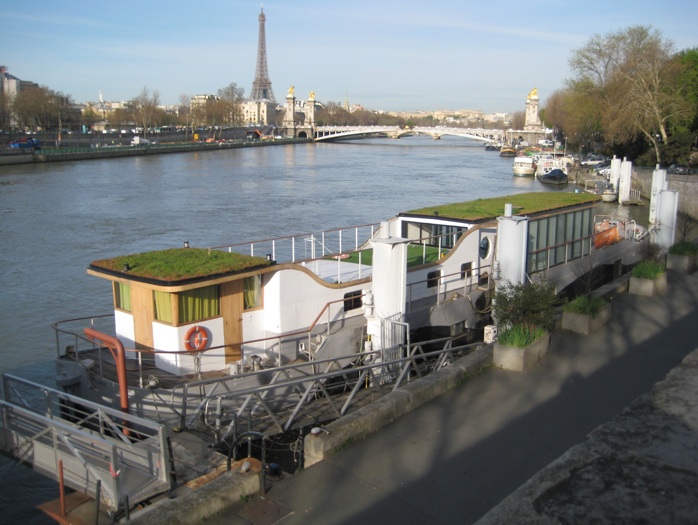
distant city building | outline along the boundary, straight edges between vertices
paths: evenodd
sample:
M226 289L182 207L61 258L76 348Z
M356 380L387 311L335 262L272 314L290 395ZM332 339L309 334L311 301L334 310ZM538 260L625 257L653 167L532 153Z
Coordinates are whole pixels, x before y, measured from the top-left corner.
M275 124L278 106L276 102L261 100L250 100L242 103L243 121L244 125L268 125Z
M17 122L15 121L11 111L9 109L16 96L22 91L34 87L40 87L36 83L28 81L24 81L8 73L7 67L0 64L0 102L2 105L0 108L0 115L2 119L0 122L0 127L5 126L16 126Z
M218 97L214 95L210 94L205 94L201 95L195 95L191 97L190 102L190 107L192 111L196 110L203 107L206 107L206 105L218 99Z
M16 96L20 89L20 80L7 72L6 66L0 66L0 92L5 99L6 100L12 100Z

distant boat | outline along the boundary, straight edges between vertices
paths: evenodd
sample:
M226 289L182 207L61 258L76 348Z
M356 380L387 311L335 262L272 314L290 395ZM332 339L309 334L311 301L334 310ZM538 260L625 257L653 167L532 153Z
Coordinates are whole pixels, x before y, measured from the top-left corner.
M618 194L611 182L603 179L591 179L586 181L585 182L585 191L589 193L600 195L603 202L614 202L618 200Z
M542 183L554 185L559 185L566 184L569 182L567 173L558 168L556 168L544 174L537 176L538 180Z
M485 150L490 151L496 151L500 150L500 146L498 144L491 142L489 142L485 144Z
M513 165L512 169L515 176L532 176L535 174L536 166L533 157L523 156L516 156Z
M502 147L500 150L500 156L505 157L514 157L516 154L516 150L510 147Z

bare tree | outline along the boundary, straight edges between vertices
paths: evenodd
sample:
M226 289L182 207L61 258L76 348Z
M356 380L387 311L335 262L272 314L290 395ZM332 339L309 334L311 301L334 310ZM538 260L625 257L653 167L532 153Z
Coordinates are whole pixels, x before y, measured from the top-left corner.
M146 137L149 127L154 124L157 110L159 103L159 92L156 90L151 94L145 86L139 95L131 100L129 104L134 120L138 123L142 125L143 131L143 136Z
M191 101L191 95L187 94L181 94L180 98L179 119L180 123L184 123L185 129L185 135L184 140L186 141L189 130L193 125L193 116Z
M14 99L12 109L20 125L34 130L39 129L47 130L61 128L62 120L68 118L71 112L72 101L69 97L59 92L52 91L46 87L37 87L39 86L21 90Z
M677 62L672 60L673 44L647 26L635 26L603 37L596 35L582 48L574 51L570 60L570 65L577 75L577 86L583 86L601 107L603 126L607 141L627 141L639 134L644 135L654 147L657 163L661 162L660 144L668 142L667 123L669 119L690 119L691 113L678 81L681 72L677 69Z
M679 212L677 218L676 227L676 231L678 235L678 242L684 242L688 241L692 238L694 230L698 224L698 221L690 215L685 213Z
M226 125L233 127L239 126L242 120L242 104L244 100L244 88L239 87L233 82L226 87L218 90L218 96L221 103L218 108L222 113L222 122Z

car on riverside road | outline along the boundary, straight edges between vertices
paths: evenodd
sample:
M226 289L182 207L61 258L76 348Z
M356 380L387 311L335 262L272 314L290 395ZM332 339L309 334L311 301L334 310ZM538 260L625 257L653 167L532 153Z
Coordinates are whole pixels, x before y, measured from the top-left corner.
M607 160L606 157L605 157L598 155L591 155L581 162L581 165L586 167L590 167L595 166Z

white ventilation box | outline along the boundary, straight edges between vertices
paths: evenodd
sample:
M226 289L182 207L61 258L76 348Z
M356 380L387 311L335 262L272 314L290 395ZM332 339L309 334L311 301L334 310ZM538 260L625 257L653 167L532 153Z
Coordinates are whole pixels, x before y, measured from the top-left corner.
M498 331L498 327L495 325L487 325L484 329L484 343L489 344L494 343L497 339Z

